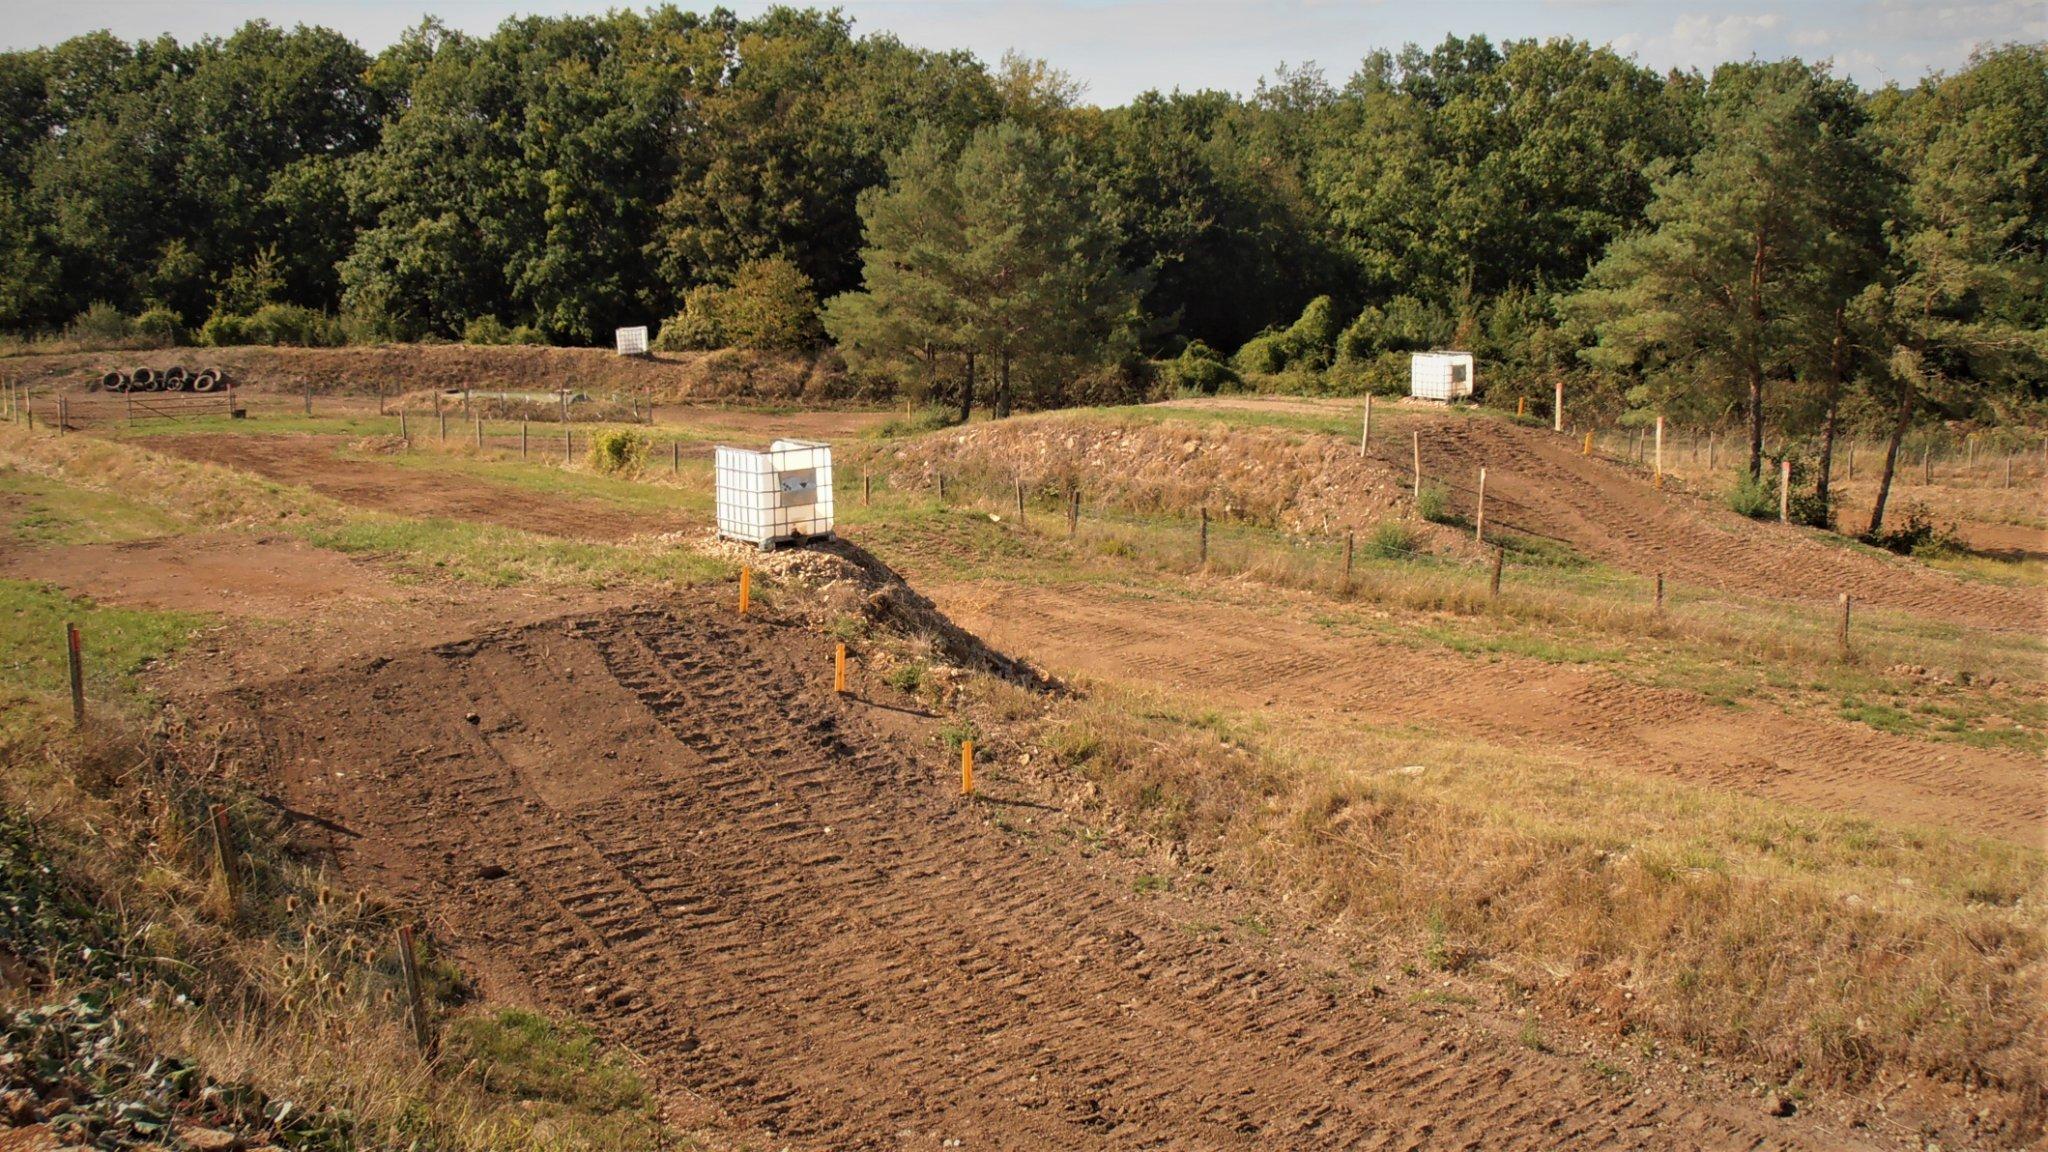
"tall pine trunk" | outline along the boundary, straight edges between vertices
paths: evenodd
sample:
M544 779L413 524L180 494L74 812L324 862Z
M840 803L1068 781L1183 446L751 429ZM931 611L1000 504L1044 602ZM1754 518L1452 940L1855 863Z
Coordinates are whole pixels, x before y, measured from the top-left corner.
M966 353L966 371L961 398L960 423L964 425L970 421L975 384L975 353L971 350Z
M1873 540L1880 534L1890 487L1894 477L1898 453L1906 430L1909 425L1917 396L1911 379L1902 380L1900 400L1888 444L1866 537Z
M1832 455L1837 434L1839 406L1848 341L1842 309L1835 311L1835 333L1829 350L1826 396L1818 472L1815 484L1815 495L1824 515L1830 506Z
M998 419L1006 418L1010 414L1011 402L1011 380L1010 376L1011 358L1010 353L1006 350L1000 353L999 366L999 379L994 401L994 417Z
M1762 473L1764 417L1763 405L1764 387L1764 369L1761 352L1765 322L1763 291L1767 255L1766 230L1760 226L1755 235L1749 305L1753 345L1748 351L1747 362L1750 439L1749 474L1753 480L1760 478Z

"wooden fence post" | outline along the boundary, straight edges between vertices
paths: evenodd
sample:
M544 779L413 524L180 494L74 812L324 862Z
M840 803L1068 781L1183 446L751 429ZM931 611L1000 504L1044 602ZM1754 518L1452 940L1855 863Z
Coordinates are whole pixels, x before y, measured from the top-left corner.
M1553 431L1561 434L1564 429L1564 384L1561 377L1554 382Z
M409 1020L416 1045L422 1051L429 1050L430 1036L426 1021L424 1000L418 971L413 927L408 923L400 926L398 930L401 966L407 996Z
M1781 461L1780 474L1780 524L1789 524L1790 483L1791 479L1791 464L1790 459Z
M447 437L446 432L447 416L446 409L441 407L437 403L438 429L438 437L441 442L445 442Z
M1352 589L1353 579L1355 544L1355 530L1347 530L1345 549L1343 575L1343 591L1347 596Z
M871 474L868 465L864 464L862 476L862 506L868 506L871 501Z
M1482 465L1479 470L1475 523L1475 540L1483 543L1485 489L1486 485L1486 468Z
M1368 392L1365 397L1360 446L1360 457L1366 455L1369 442L1372 418L1372 394Z
M943 471L936 472L936 481L937 499L942 504L946 501L945 478Z
M1851 597L1846 592L1839 595L1839 613L1838 636L1840 644L1846 651L1850 646Z
M68 428L68 408L67 397L59 392L58 399L58 407L57 430L59 436L64 435Z
M67 659L75 729L83 729L86 719L82 654L81 632L75 623L66 622Z
M671 440L671 470L672 476L679 475L680 457L680 442L676 440Z
M1654 610L1660 614L1664 610L1665 590L1664 574L1660 571L1655 574L1654 581Z
M401 438L404 444L409 447L410 441L409 432L407 424L407 408L401 407L399 417Z
M521 423L521 456L522 460L528 459L529 450L529 419L523 417Z
M1663 452L1665 417L1659 414L1655 419L1654 480L1654 486L1660 489L1663 485Z
M1931 448L1923 444L1923 486L1931 485Z
M2005 457L2003 469L2003 487L2009 489L2012 485L2012 456L2009 454Z
M1505 557L1505 546L1496 546L1495 554L1490 576L1490 595L1494 598L1498 598L1501 588Z
M1021 478L1021 473L1013 479L1015 496L1015 514L1021 526L1025 516L1025 503L1024 488Z
M573 464L574 455L573 450L573 431L565 424L563 429L564 437L564 466Z
M1209 514L1205 505L1200 511L1199 562L1200 566L1205 567L1208 562L1209 540Z
M475 446L480 451L484 448L485 442L483 420L479 411L474 420L475 432Z

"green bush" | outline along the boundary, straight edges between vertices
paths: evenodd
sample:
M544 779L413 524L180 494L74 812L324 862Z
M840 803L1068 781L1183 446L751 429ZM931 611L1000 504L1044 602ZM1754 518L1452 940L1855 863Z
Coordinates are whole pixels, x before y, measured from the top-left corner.
M1159 369L1162 379L1177 393L1213 395L1219 392L1242 387L1242 378L1219 353L1197 339L1189 343L1177 359L1160 362Z
M1342 329L1332 298L1323 294L1311 300L1297 320L1280 337L1280 350L1287 365L1316 370L1327 368L1334 358L1337 344Z
M1905 505L1890 531L1864 537L1864 542L1897 553L1925 560L1946 558L1961 554L1966 548L1962 541L1955 521L1937 522L1928 506L1918 501Z
M127 339L134 333L132 321L111 304L99 300L77 315L66 328L67 339L81 343L112 343Z
M1419 515L1428 522L1442 524L1454 523L1456 519L1450 508L1450 494L1448 489L1440 483L1432 481L1423 483L1418 496L1417 507Z
M154 307L141 313L133 323L135 333L145 337L162 346L173 346L183 343L185 335L183 323L177 313L165 307Z
M462 334L462 343L474 345L544 345L547 341L537 329L524 325L514 327L508 326L494 316L488 315L470 319L465 325Z
M706 351L725 347L725 336L720 317L725 289L705 284L691 289L685 294L682 310L662 325L652 344L652 350L660 352Z
M216 312L205 321L199 332L200 343L208 346L221 347L251 344L247 318L230 313Z
M1728 492L1729 508L1751 519L1776 520L1780 510L1780 461L1767 461L1764 473L1756 478L1743 474ZM1794 458L1792 473L1792 494L1787 511L1791 522L1815 527L1830 528L1833 522L1832 508L1817 497L1807 484L1809 470L1804 460Z
M649 448L649 440L643 433L629 429L607 429L593 435L588 459L591 467L596 471L607 474L631 474L637 472L646 459Z
M511 329L493 315L473 317L465 324L462 334L462 341L467 344L480 345L502 345L510 343Z
M1287 365L1282 334L1269 332L1253 338L1240 348L1234 359L1236 370L1248 375L1268 375L1278 373Z
M256 309L247 319L247 335L251 343L305 347L337 346L345 342L342 327L334 318L318 310L290 304L265 304Z
M1369 556L1380 559L1406 559L1422 552L1420 535L1414 528L1404 522L1388 521L1377 525L1367 542L1366 551Z
M801 351L818 345L823 335L819 317L819 304L812 281L790 260L779 258L746 262L736 271L732 286L718 299L717 316L726 343L732 347L769 351Z

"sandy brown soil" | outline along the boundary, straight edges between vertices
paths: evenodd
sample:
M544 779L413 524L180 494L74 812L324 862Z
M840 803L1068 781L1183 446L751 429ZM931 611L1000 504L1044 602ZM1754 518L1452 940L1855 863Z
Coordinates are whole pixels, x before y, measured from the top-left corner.
M246 737L236 769L273 792L350 879L416 897L496 987L579 1013L640 1058L679 1122L737 1126L779 1147L853 1149L968 1147L1017 1149L1826 1148L1851 1146L1798 1118L1781 1120L1677 1086L1614 1088L1579 1058L1517 1045L1510 1025L1431 1023L1389 1006L1342 972L1316 972L1286 950L1198 937L1138 895L1113 861L1085 858L1058 836L998 828L1057 818L991 763L991 798L963 803L950 759L922 720L828 692L829 639L695 600L518 628L220 699L206 718L231 720Z
M1910 560L1872 553L1812 530L1751 521L1710 500L1676 490L1658 491L1640 470L1597 457L1585 457L1563 436L1497 419L1406 403L1378 412L1372 449L1360 456L1356 441L1300 431L1193 424L1126 425L1057 415L941 433L900 451L900 463L916 471L967 459L998 475L1058 487L1073 478L1112 504L1179 511L1205 504L1225 515L1248 515L1306 532L1367 531L1387 519L1410 517L1413 457L1419 445L1423 477L1447 485L1452 509L1472 519L1480 470L1486 469L1487 521L1497 529L1560 540L1580 553L1646 577L1662 573L1671 584L1825 604L1848 592L1858 603L1988 628L2038 630L2048 618L2048 601L2039 592L1957 577ZM1266 400L1257 409L1335 414L1349 410L1323 402ZM1189 415L1250 400L1178 402Z
M304 486L350 505L412 516L441 517L490 523L544 534L592 540L616 540L642 534L681 530L693 523L682 513L663 515L627 511L602 502L563 495L542 494L442 471L403 468L379 459L341 456L348 442L343 436L211 434L161 437L151 446L184 458L249 471L280 482Z
M1217 598L1196 603L1092 587L1083 595L991 582L932 587L932 598L967 629L1052 671L1166 690L1184 698L1248 708L1267 707L1383 726L1419 724L1516 748L1581 757L1590 762L1895 822L1938 825L2037 846L2048 846L2048 772L2035 757L1892 736L1849 722L1786 715L1770 707L1727 708L1691 692L1632 684L1611 673L1502 654L1471 656L1332 632L1299 604L1261 611Z

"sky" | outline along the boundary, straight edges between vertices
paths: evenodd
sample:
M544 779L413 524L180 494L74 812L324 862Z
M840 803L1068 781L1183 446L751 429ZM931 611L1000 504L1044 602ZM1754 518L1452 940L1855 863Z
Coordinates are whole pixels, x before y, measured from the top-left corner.
M839 0L858 32L890 31L909 44L938 49L965 48L992 64L1008 50L1045 60L1084 85L1087 102L1115 106L1148 89L1221 89L1245 94L1280 64L1316 63L1339 84L1368 52L1409 42L1433 45L1449 33L1482 33L1493 39L1566 36L1607 44L1653 68L1710 68L1721 61L1791 57L1832 61L1836 71L1870 88L1961 67L1980 43L2048 41L2048 0L1698 0L1686 4L1643 0L1058 0ZM594 13L625 4L617 0L188 0L176 4L135 0L70 0L65 3L18 3L0 27L0 47L33 47L101 28L131 40L169 33L181 40L226 34L248 20L326 25L375 52L430 12L458 30L487 33L512 14ZM769 6L763 3L729 0L726 5L747 16Z

